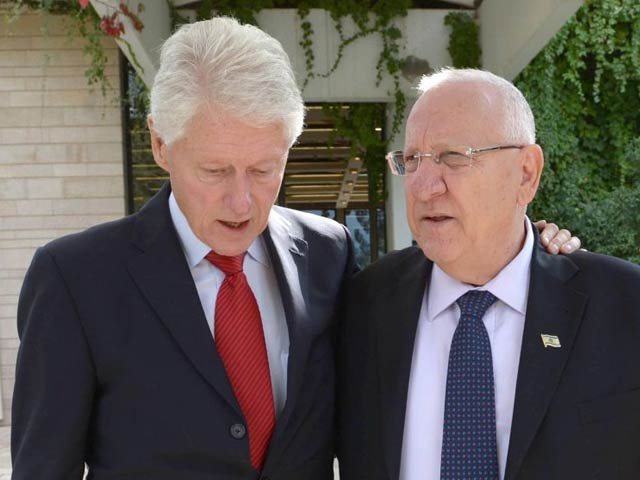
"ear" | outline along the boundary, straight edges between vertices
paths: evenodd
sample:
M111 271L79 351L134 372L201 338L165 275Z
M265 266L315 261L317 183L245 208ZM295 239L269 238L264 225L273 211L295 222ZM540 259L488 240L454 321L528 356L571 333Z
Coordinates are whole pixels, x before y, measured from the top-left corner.
M147 118L148 128L150 133L151 145L153 156L156 163L159 167L168 172L170 172L168 162L166 156L166 150L167 146L164 142L155 128L153 119L150 114Z
M544 166L544 156L541 147L536 144L525 146L521 152L521 181L518 193L518 203L522 206L526 206L533 200L538 189L542 171Z

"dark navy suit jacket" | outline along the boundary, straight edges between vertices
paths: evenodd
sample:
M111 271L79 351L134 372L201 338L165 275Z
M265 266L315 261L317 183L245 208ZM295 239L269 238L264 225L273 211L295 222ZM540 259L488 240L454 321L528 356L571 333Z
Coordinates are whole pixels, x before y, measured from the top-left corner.
M273 480L332 479L334 386L333 331L336 309L341 297L344 279L354 268L348 231L334 221L274 206L263 236L274 267L284 307L290 340L286 406L277 421L261 478L250 466L248 436L239 437L232 426L245 423L208 327L192 277L170 217L168 202L168 185L135 215L51 242L37 251L26 277L19 301L18 326L21 343L18 358L12 418L13 480L70 480L82 478L85 461L89 466L89 479L222 480L269 478Z
M517 383L505 480L640 480L640 267L614 258L584 252L554 257L544 252L536 235L536 246L532 255L530 286ZM389 255L356 276L349 294L348 310L340 336L338 373L339 411L339 453L341 480L396 480L399 476L409 377L415 336L421 304L433 265L418 248L412 247ZM558 335L561 348L545 347L540 334Z

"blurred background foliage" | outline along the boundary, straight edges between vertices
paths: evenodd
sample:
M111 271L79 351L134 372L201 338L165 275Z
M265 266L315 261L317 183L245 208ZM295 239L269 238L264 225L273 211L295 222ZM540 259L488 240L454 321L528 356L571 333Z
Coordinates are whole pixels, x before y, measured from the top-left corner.
M530 103L536 118L538 142L544 149L546 164L540 189L529 213L532 219L546 218L570 229L581 238L586 249L640 263L640 2L636 0L587 0L576 14L515 80Z

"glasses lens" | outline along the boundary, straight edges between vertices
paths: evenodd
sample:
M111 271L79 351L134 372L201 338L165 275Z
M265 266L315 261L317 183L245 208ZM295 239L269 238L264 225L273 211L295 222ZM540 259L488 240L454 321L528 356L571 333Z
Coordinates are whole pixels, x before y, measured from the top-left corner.
M417 153L412 155L404 157L403 159L405 166L405 170L410 173L411 173L415 172L418 168L420 161L420 153Z
M453 169L469 166L470 164L470 158L464 153L452 150L447 150L439 154L440 162Z
M386 157L389 166L392 173L396 175L405 175L405 168L403 152L401 151L394 151L388 153Z

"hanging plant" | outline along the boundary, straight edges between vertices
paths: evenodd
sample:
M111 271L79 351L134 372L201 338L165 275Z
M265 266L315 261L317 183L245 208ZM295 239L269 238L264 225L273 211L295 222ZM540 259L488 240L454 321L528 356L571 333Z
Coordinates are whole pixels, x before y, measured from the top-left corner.
M456 11L445 15L444 24L450 27L451 31L449 39L448 50L452 60L453 66L457 68L481 68L481 49L479 39L479 28L473 17L469 13Z
M100 0L95 0L107 7L109 13L100 17L93 8L89 8L90 0L15 0L9 21L15 21L27 10L43 13L45 17L44 30L47 34L47 16L51 14L64 15L71 21L66 24L67 34L70 38L82 37L85 41L83 51L90 61L90 65L85 71L85 76L90 86L98 85L103 96L106 97L107 91L113 89L105 74L105 70L108 60L102 45L102 39L106 36L123 42L126 46L135 65L143 71L130 45L122 36L125 32L125 17L136 31L143 31L144 25L139 16L144 9L144 5L139 3L137 12L133 12L125 2L120 2L116 9L109 4Z
M385 105L377 103L352 103L346 104L340 103L338 104L324 104L323 109L324 113L334 120L335 130L329 135L329 145L334 145L339 138L349 139L351 158L360 157L367 166L369 185L369 200L372 205L377 205L385 199L385 179L386 163L384 159L387 148L387 142L382 134L385 117Z
M530 209L533 218L552 218L560 224L570 225L589 249L640 263L640 99L640 5L637 0L587 0L548 44L520 74L514 81L530 103L537 122L537 141L545 151L545 169L538 194Z
M350 0L301 1L298 6L298 15L301 20L303 35L300 45L305 55L305 76L302 87L304 89L312 78L328 78L333 74L342 61L346 48L357 40L375 34L380 35L383 45L376 66L376 86L380 85L386 73L392 78L393 84L392 95L395 101L395 108L390 137L395 136L400 130L404 116L404 110L406 106L406 97L400 87L400 68L402 61L399 56L399 42L402 37L401 31L393 25L393 19L406 16L411 3L407 0L383 0L366 2ZM312 37L314 32L308 17L311 8L319 8L327 10L331 16L340 41L334 61L326 72L316 72L315 68ZM351 18L356 26L356 32L348 36L344 32L343 23L345 18Z
M299 44L305 53L306 76L303 85L303 89L313 77L326 78L331 76L341 63L346 48L357 40L375 34L380 34L383 46L376 64L376 86L379 86L386 73L392 78L395 107L391 128L387 138L383 138L373 127L384 121L384 107L377 104L350 104L350 109L342 109L341 105L326 107L325 111L335 124L335 137L341 137L350 139L352 157L362 157L367 167L370 187L369 191L370 201L374 204L381 202L386 196L385 181L386 163L384 157L389 139L394 137L401 130L406 104L406 98L400 86L400 73L399 42L401 38L401 31L391 23L396 17L406 16L410 3L404 0L394 1L360 2L350 1L319 1L317 7L326 9L331 15L340 40L335 60L327 72L319 73L315 72L312 36L313 31L307 17L312 4L307 2L298 6L298 14L302 21L303 38ZM351 17L356 27L356 32L349 36L344 33L343 22L346 17Z

